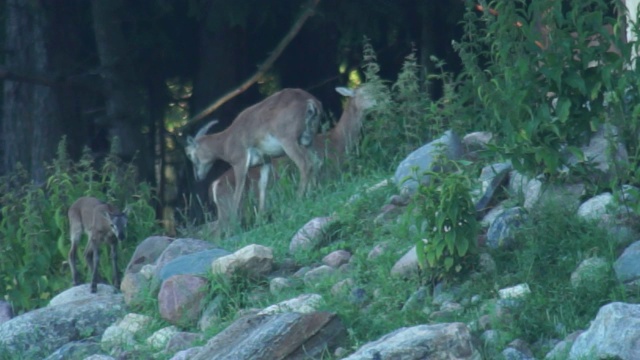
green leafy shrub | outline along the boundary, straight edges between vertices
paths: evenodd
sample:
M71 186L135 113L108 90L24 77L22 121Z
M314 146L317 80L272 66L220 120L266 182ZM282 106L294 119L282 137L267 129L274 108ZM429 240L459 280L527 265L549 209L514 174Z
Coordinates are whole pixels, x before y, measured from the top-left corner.
M123 208L128 204L131 208L126 242L120 245L122 253L119 257L121 269L125 266L137 242L157 230L154 208L150 205L152 194L149 185L138 181L135 168L131 165L121 163L115 154L115 147L98 168L89 152L85 150L80 160L76 163L72 162L67 155L65 139L58 146L57 157L47 169L47 183L42 185L32 183L23 169L19 168L13 173L0 179L0 250L3 255L0 259L0 292L19 312L43 306L56 294L70 286L71 280L66 260L70 245L67 212L70 205L80 196L93 196ZM101 249L100 273L110 276L108 251Z
M474 113L478 129L491 131L495 136L495 151L511 161L517 170L525 173L557 175L563 161L562 150L580 155L579 147L601 124L612 123L629 135L637 129L636 121L629 121L628 117L636 112L624 109L624 98L637 87L638 76L626 66L631 53L631 45L623 42L621 21L616 14L623 14L621 1L579 0L553 2L537 0L533 1L501 1L481 2L485 9L494 8L499 15L495 16L489 12L477 13L471 5L465 16L465 35L462 42L456 45L464 66L460 91L469 111ZM607 51L612 45L619 50L620 55ZM614 35L604 30L607 26L613 29Z
M421 184L414 198L413 211L409 211L410 216L414 218L419 237L416 243L418 259L423 267L429 269L428 273L433 280L449 277L468 269L471 264L470 258L475 252L479 228L476 218L475 206L470 194L472 182L463 170L463 162L449 161L447 167L458 170L451 172L437 172L429 171L424 173L430 176L430 181L427 185Z

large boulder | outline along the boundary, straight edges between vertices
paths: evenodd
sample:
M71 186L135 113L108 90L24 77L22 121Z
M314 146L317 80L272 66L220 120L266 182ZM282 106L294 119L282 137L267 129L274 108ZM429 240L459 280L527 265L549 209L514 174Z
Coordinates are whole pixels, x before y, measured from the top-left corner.
M205 276L210 271L212 262L219 258L229 255L230 253L225 250L216 248L216 249L205 250L194 253L181 256L174 259L165 264L159 272L159 280L164 281L175 275L188 275Z
M410 154L399 165L393 178L395 183L399 188L402 194L413 194L417 189L419 184L428 184L430 180L430 176L423 173L426 171L442 171L443 160L457 160L461 158L464 152L462 142L458 135L449 130L441 137L419 148Z
M129 273L136 273L140 271L144 265L154 264L159 257L174 240L173 238L162 236L151 236L141 242L136 248L125 270L125 276Z
M254 315L241 318L214 337L191 359L196 360L221 360L225 359L244 360L273 360L284 359L291 360L314 359L319 358L328 351L332 352L347 335L344 326L335 314L326 312L317 312L306 314L290 312L270 315Z
M636 241L627 247L614 264L614 268L616 276L619 281L627 286L636 287L640 279L640 261L637 260L640 258L640 241Z
M631 360L640 359L640 305L616 302L605 305L601 308L588 330L579 335L572 346L568 358L572 360L585 359L612 359Z
M172 272L168 270L164 270L165 266L171 263L175 260L183 256L213 249L218 247L208 242L203 240L188 238L181 238L175 240L168 246L166 248L158 258L154 265L153 272L149 287L151 294L157 294L163 281L162 275L166 276Z
M582 218L586 220L602 220L607 213L609 212L609 208L614 204L614 196L610 193L606 192L598 195L589 199L580 205L578 209L577 215Z
M207 280L201 277L192 275L174 275L162 283L158 298L158 306L161 317L172 324L188 326L195 325L202 310L204 299L207 293Z
M95 296L88 299L65 303L60 305L50 306L32 311L16 317L0 325L0 347L2 355L14 359L43 359L57 349L68 343L102 335L106 328L125 314L125 307L123 296L118 294Z
M141 242L136 248L126 268L121 284L120 289L124 295L124 299L127 305L132 306L142 304L145 300L145 295L152 279L143 272L144 267L149 267L153 265L168 246L172 243L174 239L166 236L151 236Z
M386 360L402 359L407 360L419 360L423 359L440 360L454 359L459 360L480 360L481 356L473 343L469 330L464 323L442 323L434 325L421 325L408 328L401 328L388 334L377 340L366 344L344 360L369 360L373 359Z
M111 285L105 284L98 284L96 293L90 293L90 284L83 284L75 286L60 293L52 298L49 303L49 306L55 306L78 301L92 300L98 296L109 296L117 293L117 289Z

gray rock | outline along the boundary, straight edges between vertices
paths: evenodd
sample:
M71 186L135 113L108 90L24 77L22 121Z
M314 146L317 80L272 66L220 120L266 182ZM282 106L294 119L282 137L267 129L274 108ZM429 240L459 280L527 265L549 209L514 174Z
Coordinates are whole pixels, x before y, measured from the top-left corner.
M112 295L117 293L117 289L111 285L105 284L98 284L97 291L96 293L90 293L90 284L82 284L66 290L52 298L49 303L49 306L55 306L77 301L93 299L98 296Z
M413 246L405 255L395 263L391 270L391 275L401 277L410 277L416 275L419 269L419 264L416 250L416 246Z
M486 210L490 203L496 190L500 187L507 177L512 168L511 163L499 163L484 167L481 172L479 179L481 185L481 189L476 196L474 196L476 211L483 212Z
M616 358L624 360L629 360L640 359L640 305L615 302L601 307L596 317L592 322L588 330L579 335L573 344L568 359L573 360L591 358L595 359L610 358Z
M115 358L107 355L96 354L85 358L82 360L116 360Z
M608 207L614 204L614 198L612 194L607 192L596 196L584 202L578 209L578 216L585 219L590 220L598 220L602 219L604 215L608 213L609 211Z
M441 157L443 157L448 160L456 160L461 158L464 153L462 143L458 135L449 130L445 132L443 136L421 147L413 152L399 164L394 176L394 182L399 187L401 194L412 194L417 190L419 183L427 185L430 181L430 175L424 175L424 171L443 171Z
M445 303L455 301L457 296L459 296L461 290L459 286L449 286L443 282L439 282L433 289L433 295L432 304L437 306L441 306Z
M151 236L140 243L136 248L125 270L125 277L127 273L138 273L144 265L152 264L155 263L164 250L172 243L174 239L166 236Z
M318 246L324 240L326 232L328 228L334 220L332 217L319 217L313 219L304 225L292 238L290 242L289 251L292 254L312 249Z
M307 272L304 276L304 281L306 285L312 286L336 273L336 269L326 265L322 265Z
M207 293L207 280L201 277L190 275L174 275L162 283L162 287L158 296L158 306L161 317L172 324L188 326L195 325L202 309L204 298Z
M590 287L596 285L605 283L610 271L610 265L604 258L598 257L593 257L584 260L580 263L576 270L572 273L570 278L571 284L574 288L583 287Z
M531 209L540 199L542 192L542 181L536 178L531 179L514 170L510 173L509 190L514 196L522 196L523 202L523 207L526 209Z
M215 360L232 359L236 360L273 359L279 359L296 360L320 358L325 352L331 353L338 347L346 336L346 330L339 319L335 314L324 312L317 312L305 314L289 312L271 315L254 315L239 319L209 341L192 359L197 360Z
M125 314L125 305L122 295L103 295L87 300L82 300L55 306L50 306L32 311L16 317L0 325L0 348L3 349L3 354L16 359L42 359L64 345L68 343L102 335L106 328Z
M568 355L575 340L583 331L576 331L568 335L567 335L565 339L556 343L554 347L545 355L545 360L563 360L567 359Z
M348 293L355 285L355 281L351 278L347 278L347 279L342 280L334 284L331 289L331 294L335 296L339 296L339 295Z
M258 313L260 315L270 315L278 313L290 312L307 313L311 313L316 312L323 300L322 296L317 294L303 294L298 297L283 301L279 303L267 307Z
M216 248L216 246L208 242L202 240L187 238L181 238L175 240L169 244L158 258L156 264L154 278L160 283L159 275L163 270L164 266L177 258L182 256Z
M277 277L270 280L270 293L275 295L281 293L285 290L290 288L294 285L293 281L287 278L281 277Z
M171 359L172 360L190 360L194 358L203 348L203 347L199 346L201 347L196 347L181 351L177 352Z
M518 339L511 341L507 346L502 352L505 360L535 360L535 358L527 343L524 340Z
M487 145L488 145L492 138L492 133L488 132L473 132L468 134L463 137L462 142L464 149L465 154L465 158L472 160L476 160L480 152L487 149Z
M3 300L0 300L0 324L1 324L13 318L13 310L11 304Z
M608 124L606 125L601 125L591 137L588 145L581 147L585 161L592 164L600 173L595 172L591 174L592 181L609 181L616 176L616 168L628 166L628 154L626 148L619 134L619 130L613 125ZM569 164L575 164L580 161L572 153L568 160Z
M421 325L408 328L402 328L388 334L377 340L364 345L353 354L342 360L369 360L373 359L386 360L401 359L405 360L436 359L480 360L481 356L474 345L468 328L463 323L444 323L432 325Z
M214 299L207 304L198 322L198 329L204 332L205 331L216 324L219 320L222 312L222 308L224 300L224 295L216 295Z
M513 246L515 243L514 233L517 228L521 226L526 216L526 212L520 207L508 209L497 216L489 228L487 234L487 246L494 249Z
M614 270L618 280L623 283L628 283L640 279L640 261L637 260L640 258L640 241L636 241L627 247L618 259L614 262Z
M157 351L164 349L167 347L170 341L175 335L179 333L178 327L173 326L167 326L156 331L150 336L145 341L147 345L151 346L151 348Z
M220 257L214 260L211 264L211 269L214 274L220 274L229 278L235 274L239 274L254 279L259 279L264 277L272 271L273 267L273 253L272 249L261 245L252 244L246 246L232 254Z
M429 296L429 290L425 287L420 287L417 291L412 294L402 307L402 311L419 310L425 306L427 297Z
M98 341L94 339L88 339L83 341L72 342L64 345L49 356L44 359L46 360L83 360L89 356L103 352Z
M501 213L505 211L505 205L506 201L503 201L492 208L485 214L481 221L481 225L484 227L488 228L495 220Z
M142 272L137 272L135 273L127 273L123 278L121 285L121 290L124 296L125 303L129 306L135 306L143 304L145 301L151 285L151 279L144 276Z
M342 265L348 263L351 257L351 253L347 251L343 250L338 250L332 252L324 257L322 261L324 264L334 268L338 268Z
M190 254L180 256L166 263L159 272L159 280L164 281L174 275L188 275L205 276L210 271L212 262L218 258L231 254L227 251L222 249L209 249Z
M373 260L384 254L387 246L386 244L378 244L374 246L374 248L368 253L367 258L367 260Z

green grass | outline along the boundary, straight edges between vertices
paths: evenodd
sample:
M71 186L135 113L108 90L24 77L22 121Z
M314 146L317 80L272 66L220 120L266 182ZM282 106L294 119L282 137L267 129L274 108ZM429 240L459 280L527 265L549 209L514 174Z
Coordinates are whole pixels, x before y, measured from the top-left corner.
M334 250L343 249L351 252L353 257L349 272L339 273L311 287L299 282L293 288L276 295L269 294L267 282L228 284L225 292L215 286L217 292L226 293L225 310L219 325L206 332L210 337L232 323L242 308L261 308L306 293L319 293L326 299L322 309L338 313L349 332L348 348L353 349L401 327L432 323L445 320L432 320L422 308L401 311L407 300L425 281L419 277L401 279L389 277L390 267L416 242L408 228L410 213L376 225L373 221L390 195L396 192L393 184L368 194L364 189L387 178L384 173L374 173L355 176L344 176L336 181L324 184L302 199L295 197L295 181L281 183L272 189L269 197L270 207L268 216L258 220L238 236L214 241L227 250L234 251L254 242L273 248L276 264L290 257L300 266L319 265L323 257ZM637 295L627 294L617 282L612 269L603 282L575 289L570 284L570 275L583 260L593 256L602 257L612 264L625 246L608 237L606 231L575 216L575 208L566 208L560 200L548 201L531 211L529 219L516 235L519 244L515 249L490 251L498 267L495 276L483 276L472 281L467 275L447 285L458 288L456 301L463 301L479 294L486 301L476 305L467 305L463 313L449 317L445 321L461 321L469 324L483 315L492 313L491 305L497 298L497 290L526 282L533 291L513 314L510 321L494 320L493 328L502 332L501 345L518 338L534 344L540 340L559 339L578 329L586 329L600 307L612 301L637 301ZM293 255L287 253L292 235L313 217L332 215L337 218L323 247ZM362 302L353 302L350 292L337 295L330 294L334 283L349 277L365 294ZM386 253L374 260L368 260L367 255L378 244L386 244ZM542 357L550 349L532 346L536 356ZM424 307L437 310L428 297ZM486 356L495 356L491 349L481 349ZM360 195L355 201L347 202L355 194Z

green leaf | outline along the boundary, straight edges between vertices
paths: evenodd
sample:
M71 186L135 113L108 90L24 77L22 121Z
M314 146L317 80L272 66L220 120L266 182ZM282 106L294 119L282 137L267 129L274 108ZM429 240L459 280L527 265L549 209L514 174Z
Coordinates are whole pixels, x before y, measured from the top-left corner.
M451 269L454 264L454 259L451 257L446 257L444 261L445 268L448 272Z
M458 242L457 245L457 252L460 257L464 257L466 254L469 248L469 241L465 239L462 239L464 240Z
M571 101L567 98L559 98L557 103L556 106L556 114L558 118L559 122L566 123L569 118L569 116L571 105ZM558 134L559 136L559 132L558 130Z

